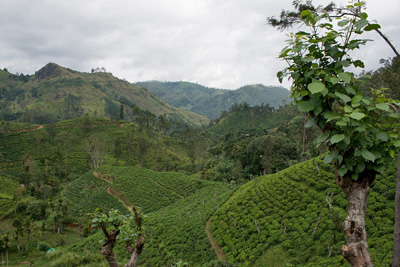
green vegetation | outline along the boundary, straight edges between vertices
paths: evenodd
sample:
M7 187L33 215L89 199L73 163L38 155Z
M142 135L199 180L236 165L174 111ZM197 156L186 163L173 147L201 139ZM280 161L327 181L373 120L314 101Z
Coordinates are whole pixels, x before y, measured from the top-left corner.
M288 101L289 91L282 87L265 86L258 84L244 86L236 90L228 90L209 88L197 84L186 82L166 82L151 81L147 82L135 83L147 89L173 106L180 107L203 115L211 119L215 119L219 117L224 110L228 110L232 105L237 104L247 103L251 106L262 105L268 105L277 109Z
M346 216L347 200L343 193L335 183L333 172L333 166L324 164L320 158L316 158L289 168L275 174L260 177L240 187L228 202L221 207L214 216L211 225L214 235L227 254L228 260L242 266L252 266L255 262L257 266L348 266L347 262L340 256L341 246L345 244L344 234L341 229L342 222ZM377 178L377 182L372 186L367 215L367 227L371 254L376 266L388 266L391 262L391 252L394 217L395 175L393 170Z
M139 263L145 266L160 266L166 262L173 264L182 260L193 266L198 266L217 260L215 253L211 247L204 229L207 221L212 215L229 197L235 188L228 184L205 181L190 177L181 173L171 172L157 172L137 167L127 167L103 166L96 171L100 183L105 182L114 189L113 196L125 203L131 203L136 206L140 206L148 217L145 223L146 238L145 247L139 258ZM104 211L119 206L114 204L105 197L106 187L97 187L99 193L89 194L78 203L82 209L86 202L93 208L95 201L103 199L103 203L96 202ZM92 242L96 243L102 236L98 234L94 234L72 246L71 251L76 253L88 247ZM122 245L116 245L115 250L116 257L119 262L127 262L130 256ZM91 186L91 179L87 178L90 174L86 174L85 180L78 179L76 184L82 184L85 188L87 183ZM96 247L91 246L90 251L96 251ZM98 198L101 190L104 198ZM72 199L68 193L64 196ZM67 192L71 189L67 188Z
M49 63L32 76L16 75L0 70L0 116L2 120L32 122L41 124L79 117L87 114L91 116L107 118L116 120L120 118L120 107L123 102L124 118L130 121L133 117L132 110L134 105L142 109L147 110L157 116L163 115L179 122L198 127L209 122L207 118L198 114L171 106L160 99L145 89L114 77L109 73L100 72L92 73L82 73L61 67L53 63Z
M385 132L392 126L388 122L397 117L386 112L398 102L386 99L385 92L398 99L398 58L382 61L383 67L371 73L372 79L358 78L344 70L349 65L362 66L362 62L340 57L344 54L336 51L338 31L322 39L301 31L281 54L292 65L278 76L290 75L295 82L292 94L298 107L281 104L289 93L286 89L252 85L234 91L213 89L186 82L146 82L132 85L105 72L81 73L50 63L33 75L15 74L0 69L0 118L5 120L0 122L0 254L9 256L10 266L110 266L100 252L114 255L113 260L122 266L139 255L139 266L199 266L203 267L282 266L350 266L340 253L347 240L341 226L347 215L347 197L334 181L357 179L370 186L369 204L365 222L368 235L368 248L375 266L389 266L392 258L395 195L395 165L384 161L387 146L399 144L397 132ZM340 26L352 25L359 31L378 27L366 24L366 14L362 13L356 21L339 21ZM318 19L299 4L301 11L292 14L294 20L308 19L307 23L312 26ZM353 39L349 46L339 46L337 50L358 47L364 41ZM391 87L387 91L369 90L377 84ZM320 54L315 44L328 45ZM322 24L325 33L331 30L330 24ZM203 115L172 107L170 103ZM396 152L391 146L387 153L394 157ZM135 255L134 246L141 251ZM322 133L317 143L313 140Z
M4 216L9 214L13 209L16 203L17 197L18 199L18 194L19 184L15 181L10 178L4 177L0 177L0 218Z
M383 172L386 166L392 162L395 154L399 153L400 143L398 130L399 126L400 116L398 109L400 102L388 98L383 89L371 89L371 96L363 96L354 73L348 71L348 66L364 68L364 63L360 60L351 59L350 52L365 44L368 39L355 39L365 32L379 29L380 25L367 21L368 15L365 11L365 2L359 2L353 1L340 11L346 15L338 17L334 29L333 21L328 12L319 7L315 9L300 7L294 3L307 29L292 34L285 47L280 54L280 58L288 63L288 67L277 74L281 82L284 76L289 76L292 81L291 95L300 111L306 112L310 119L310 123L319 127L323 133L318 137L319 143L326 143L330 153L325 158L326 163L332 162L335 168L335 180L348 199L348 215L343 224L343 229L346 235L347 245L342 246L342 256L353 266L374 266L369 252L365 220L370 187L375 180L376 175Z

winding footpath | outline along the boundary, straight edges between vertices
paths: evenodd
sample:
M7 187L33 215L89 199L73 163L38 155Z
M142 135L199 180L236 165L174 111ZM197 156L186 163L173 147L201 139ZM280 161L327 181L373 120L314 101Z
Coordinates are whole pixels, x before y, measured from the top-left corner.
M93 174L96 177L103 180L107 181L110 185L107 189L107 193L111 195L117 199L123 206L129 210L133 206L129 201L123 194L112 188L112 184L115 179L115 177L111 176L107 176L101 173L94 171ZM223 251L222 247L219 246L217 241L213 235L210 227L211 223L211 221L213 217L211 217L207 222L206 224L205 231L210 243L214 250L219 260L224 260L226 259L226 255ZM185 198L181 195L172 190L168 189L170 191L178 195L183 199ZM151 179L154 183L159 185L162 186L160 184Z

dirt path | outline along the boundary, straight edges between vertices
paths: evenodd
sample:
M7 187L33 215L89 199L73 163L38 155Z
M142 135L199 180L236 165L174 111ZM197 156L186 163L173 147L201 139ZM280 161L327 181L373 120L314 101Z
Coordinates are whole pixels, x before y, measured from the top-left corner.
M31 128L27 128L15 130L11 130L3 131L5 130L0 131L0 133L15 133L24 132L36 130L44 128L43 124L38 126L32 127Z
M223 251L223 249L219 246L217 241L213 235L212 236L212 232L210 228L212 217L206 223L205 231L210 242L214 250L217 255L219 260L226 260L226 255Z
M40 125L34 127L26 128L15 130L6 130L8 131L1 130L0 133L15 133L32 131L44 128L49 128L49 126L47 125ZM102 126L104 125L96 124L93 124L89 125L84 125L80 126L76 125L69 125L53 126L56 128L63 128L82 127L91 128L93 127ZM119 125L121 129L125 125L130 123L113 123L110 125Z
M111 195L115 197L123 206L129 210L134 206L128 201L124 195L112 188L112 186L110 186L107 188L107 192Z
M112 185L111 185L107 188L107 193L108 193L117 199L123 206L129 210L133 207L133 206L125 196L116 190L112 188ZM106 181L112 184L112 183L115 179L115 177L111 176L107 176L103 174L96 171L95 172L94 170L93 175L98 178Z
M205 231L209 240L209 241L213 248L219 260L224 260L226 259L226 255L223 251L223 249L219 246L217 241L213 235L210 226L212 218L212 216L207 222L206 224ZM112 188L112 185L111 185L107 188L107 192L118 200L123 206L129 210L133 207L133 206L125 196L116 190ZM98 178L106 181L110 183L111 184L115 179L115 177L111 176L107 176L98 172L94 171L93 174ZM179 196L183 199L185 198L174 191L163 186L158 183L150 178L151 181L160 186Z

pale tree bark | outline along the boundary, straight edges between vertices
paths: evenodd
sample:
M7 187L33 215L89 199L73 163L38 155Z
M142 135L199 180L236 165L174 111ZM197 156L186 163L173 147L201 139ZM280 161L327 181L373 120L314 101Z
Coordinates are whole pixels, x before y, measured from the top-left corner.
M131 257L129 262L124 266L127 267L136 267L139 256L141 253L145 243L145 240L142 234L139 234L133 247L131 244L127 244L127 251L131 253Z
M343 227L346 237L347 245L342 245L342 256L350 263L352 267L372 267L373 265L371 257L368 248L368 242L365 223L369 192L370 192L370 186L374 180L375 176L375 172L369 172L361 173L358 180L353 180L350 175L342 177L338 175L336 167L336 182L342 189L348 200L348 215L343 223Z

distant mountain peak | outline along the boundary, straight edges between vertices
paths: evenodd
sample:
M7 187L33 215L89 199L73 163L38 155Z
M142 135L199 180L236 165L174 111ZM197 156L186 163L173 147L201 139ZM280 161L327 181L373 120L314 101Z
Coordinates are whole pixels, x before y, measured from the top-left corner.
M60 66L54 63L52 63L50 62L38 71L35 73L35 77L39 79L45 79L57 77L61 75L63 71L63 68Z

